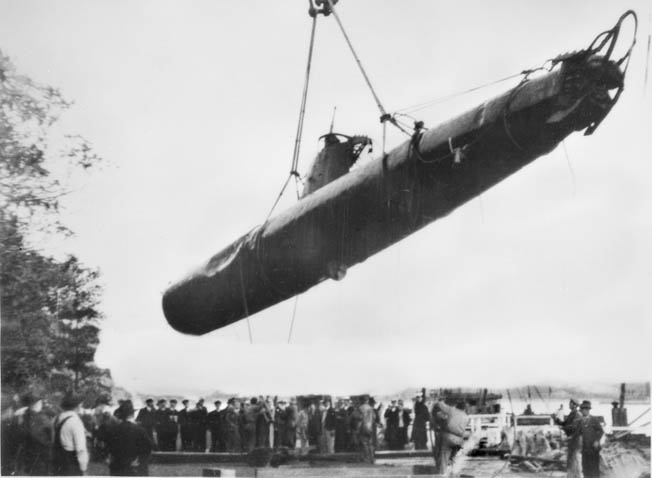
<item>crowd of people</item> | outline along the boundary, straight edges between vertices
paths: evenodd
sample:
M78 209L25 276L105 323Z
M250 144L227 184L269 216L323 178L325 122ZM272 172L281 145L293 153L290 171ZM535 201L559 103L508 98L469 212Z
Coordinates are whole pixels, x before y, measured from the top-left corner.
M210 413L201 398L190 407L190 400L182 400L179 408L176 399L147 399L143 408L136 410L131 400L120 400L116 407L109 399L101 400L93 410L82 411L80 397L70 394L64 396L58 409L39 396L28 394L2 412L2 474L47 475L79 475L86 471L90 460L107 463L112 475L147 475L149 458L152 452L216 452L247 453L259 448L276 448L297 449L300 454L313 450L324 455L339 452L357 452L367 463L373 463L376 448L401 450L407 447L424 450L432 443L437 473L445 474L465 440L469 419L467 413L474 407L463 401L453 403L439 400L429 405L422 394L414 397L412 407L406 407L401 399L392 400L385 406L366 395L334 400L327 396L294 397L286 401L268 397L230 398L224 404L218 399ZM574 477L593 477L599 474L600 439L604 435L600 421L590 415L591 402L570 400L571 413L553 417L568 437L568 473Z
M284 447L306 451L312 448L322 454L361 450L367 428L375 447L380 445L393 450L404 449L412 440L416 449L427 449L426 424L429 420L429 412L422 396L414 397L414 409L405 407L402 400L394 400L386 407L365 396L333 400L329 397L296 397L289 400L279 400L261 396L243 399L230 398L224 405L220 399L214 402L214 407L210 413L201 398L192 407L189 400L181 400L181 408L175 399L146 400L145 407L138 411L136 421L147 433L157 450L162 451L210 452L248 452L256 448ZM99 414L98 423L110 423L112 417L106 409ZM365 401L372 412L365 416ZM411 433L407 435L411 424Z
M81 397L68 395L56 406L39 396L26 394L3 411L3 439L2 460L3 474L19 474L34 475L84 473L90 461L108 462L111 474L146 474L148 458L152 451L169 452L218 452L247 453L257 448L278 448L297 449L301 454L313 450L319 453L360 452L364 461L373 463L376 448L403 449L412 441L417 449L427 449L427 423L431 418L422 396L414 397L414 410L404 405L402 400L392 400L386 408L367 395L333 400L327 396L294 397L288 400L279 400L268 397L230 398L224 403L215 400L213 409L209 412L202 398L192 404L187 400L146 399L144 407L136 410L130 400L120 400L114 405L108 397L99 401L93 410L81 408Z

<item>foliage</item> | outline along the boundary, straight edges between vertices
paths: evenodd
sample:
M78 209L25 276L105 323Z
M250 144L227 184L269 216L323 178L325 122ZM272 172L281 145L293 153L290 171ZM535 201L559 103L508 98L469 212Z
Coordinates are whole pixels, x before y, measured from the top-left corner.
M0 51L0 252L2 378L3 387L18 389L39 384L57 388L102 388L107 371L98 369L92 361L99 341L99 327L102 316L97 309L101 291L97 284L99 271L87 268L74 256L59 260L49 257L30 243L29 238L36 230L50 234L72 234L60 221L61 198L70 192L58 171L86 170L95 166L99 160L88 143L79 136L64 136L65 150L53 151L50 131L62 112L70 106L57 89L37 84L28 77L17 74L11 61Z

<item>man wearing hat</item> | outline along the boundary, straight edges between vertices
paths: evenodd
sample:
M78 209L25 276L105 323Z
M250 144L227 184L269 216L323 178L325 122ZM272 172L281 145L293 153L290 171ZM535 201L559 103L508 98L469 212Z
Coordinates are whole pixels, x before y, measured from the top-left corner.
M32 393L28 393L23 398L23 402L27 407L20 417L18 422L21 427L23 441L21 439L22 452L17 455L21 458L19 465L19 469L23 473L29 475L49 475L50 448L52 444L52 421L43 410L43 401L41 397Z
M54 425L53 464L53 474L61 476L80 476L84 474L87 468L89 457L86 444L85 428L78 412L82 399L74 394L68 394L62 399L61 407L64 411L56 417Z
M139 411L136 420L137 423L144 428L153 444L155 443L154 436L154 428L156 423L156 419L154 407L154 401L151 397L146 400L146 406Z
M182 451L191 451L193 444L190 422L189 399L183 399L182 402L183 408L178 414L178 420L180 432L181 442L181 447Z
M387 445L390 450L398 450L398 434L399 416L399 412L396 399L392 399L389 407L385 411L384 415L385 423L385 438Z
M426 423L430 421L430 414L427 406L425 405L424 400L425 390L423 394L417 395L414 400L415 401L414 408L414 421L412 431L412 439L414 442L416 450L423 450L427 449L427 434Z
M560 426L568 438L567 449L567 478L582 478L582 470L580 457L579 436L577 432L579 428L579 423L581 416L578 410L579 402L572 397L569 402L570 414L561 420L553 414L554 422Z
M179 410L176 409L177 404L177 400L173 398L170 401L170 406L168 410L170 422L171 435L171 439L173 448L171 451L177 451L177 442L179 434Z
M120 423L113 427L107 441L107 445L111 460L109 464L110 474L114 476L148 476L148 462L152 449L152 444L145 430L134 423L134 408L131 400L125 400L120 406Z
M214 403L215 409L208 413L207 418L208 426L211 436L211 442L210 447L212 452L220 452L224 451L223 441L222 439L224 434L222 421L223 417L221 410L221 401L217 399Z
M602 426L598 418L590 415L591 405L591 401L585 400L580 404L580 411L582 416L579 421L578 434L581 438L582 442L582 469L584 478L595 478L599 477L600 450L601 449L600 440L604 433Z

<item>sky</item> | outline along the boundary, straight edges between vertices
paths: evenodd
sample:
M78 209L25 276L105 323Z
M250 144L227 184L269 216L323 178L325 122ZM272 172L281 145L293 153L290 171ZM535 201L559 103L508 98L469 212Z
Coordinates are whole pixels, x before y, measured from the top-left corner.
M254 344L250 344L245 320L201 337L184 336L169 327L160 310L163 290L264 219L289 172L311 26L305 1L148 0L0 0L0 47L21 72L39 82L57 87L74 103L52 132L81 134L91 142L104 164L66 199L63 219L77 234L69 240L53 238L39 245L55 254L71 252L102 273L104 321L96 360L110 369L117 385L137 392L191 394L214 390L245 393L325 393L384 392L422 386L504 386L540 382L611 382L647 380L650 376L652 331L649 293L652 282L652 144L650 137L652 91L644 83L651 5L648 0L573 2L378 0L342 0L336 8L387 111L483 85L541 64L560 53L586 47L598 33L611 27L627 8L637 10L640 31L621 99L593 136L573 135L560 147L435 223L350 269L344 281L327 281L300 296L290 344L288 339L293 299L250 317ZM319 149L317 138L327 131L336 105L336 131L372 136L379 153L381 140L378 110L332 17L320 18L318 25L299 170L303 173ZM516 85L515 78L418 112L430 128ZM297 199L289 188L276 210L281 211ZM390 149L404 140L393 129L387 136ZM632 35L627 26L621 45Z

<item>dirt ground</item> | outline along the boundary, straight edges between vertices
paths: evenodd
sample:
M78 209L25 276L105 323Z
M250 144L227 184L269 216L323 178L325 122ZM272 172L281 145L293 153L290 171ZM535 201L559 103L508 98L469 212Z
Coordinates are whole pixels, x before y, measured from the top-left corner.
M412 466L416 464L432 465L432 461L425 459L393 459L391 460L377 460L376 465L348 465L344 466L335 464L308 467L304 464L298 464L274 468L254 469L246 466L222 464L213 466L228 469L236 470L236 476L265 478L296 477L314 478L339 477L376 477L389 478L408 477L412 476ZM544 476L548 478L560 478L566 475L562 472L539 474L513 473L504 461L497 458L466 458L461 467L458 476L484 478L504 476L511 478L532 478L536 476ZM203 468L211 468L210 464L154 464L149 466L150 476L202 476ZM108 467L103 464L92 463L88 474L99 475L108 475Z

